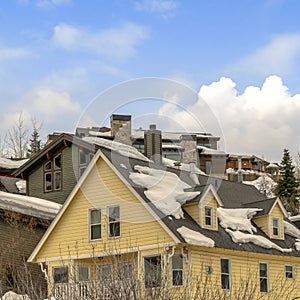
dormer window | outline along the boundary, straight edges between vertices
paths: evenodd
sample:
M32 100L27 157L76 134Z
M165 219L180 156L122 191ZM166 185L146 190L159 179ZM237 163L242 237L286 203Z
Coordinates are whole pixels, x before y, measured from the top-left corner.
M275 236L279 236L279 219L277 218L273 218L273 235Z
M212 207L208 206L205 206L205 225L208 226L212 226Z
M61 174L62 162L62 156L60 152L58 155L57 155L52 159L48 161L44 164L44 191L46 192L57 191L61 190L62 186L62 178Z

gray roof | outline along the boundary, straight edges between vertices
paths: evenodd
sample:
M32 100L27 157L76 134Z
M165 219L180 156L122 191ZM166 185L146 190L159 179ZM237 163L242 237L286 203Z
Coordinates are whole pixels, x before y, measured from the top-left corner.
M163 169L175 173L185 182L193 186L193 190L202 192L206 189L208 184L212 184L215 188L225 208L243 208L247 207L256 208L263 208L261 214L268 213L275 202L277 198L267 199L265 195L261 194L255 187L239 183L235 183L217 178L202 175L198 175L200 185L195 186L190 177L188 172L172 168L167 168L163 166L154 165L153 163L127 157L114 153L112 158L111 151L104 148L100 148L104 155L110 160L121 175L135 190L139 195L149 206L179 240L183 243L185 242L181 235L177 231L177 229L184 226L190 229L201 233L215 241L215 247L236 250L270 254L284 256L293 256L300 257L300 252L295 250L294 245L296 239L285 233L285 240L272 240L272 242L282 248L291 248L294 250L290 253L281 252L275 249L267 249L251 243L234 243L228 233L219 225L218 231L214 231L202 228L183 208L185 218L177 219L171 216L164 216L161 211L157 209L153 203L145 196L144 192L146 189L134 184L129 177L130 172L134 172L134 165L147 166L152 168ZM269 239L262 230L253 224L257 230L257 234ZM189 202L199 201L200 196Z
M19 194L20 193L19 188L18 190L16 183L21 180L18 178L4 176L0 176L0 189L1 191L1 186L3 187L4 191L11 193Z

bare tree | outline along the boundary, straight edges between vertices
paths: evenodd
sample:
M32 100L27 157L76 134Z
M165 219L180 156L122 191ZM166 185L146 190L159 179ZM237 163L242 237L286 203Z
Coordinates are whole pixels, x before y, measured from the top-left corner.
M27 156L28 147L29 141L29 130L25 123L23 116L23 113L21 112L18 119L12 128L7 133L5 138L5 142L7 146L10 155L15 158L26 158Z

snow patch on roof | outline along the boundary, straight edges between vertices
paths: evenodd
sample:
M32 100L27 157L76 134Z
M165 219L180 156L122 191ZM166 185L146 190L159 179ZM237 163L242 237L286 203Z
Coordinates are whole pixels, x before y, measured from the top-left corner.
M285 249L287 248L282 248L277 245L266 238L262 236L246 233L240 232L242 231L233 231L227 228L226 231L231 237L234 243L247 243L251 242L257 245L267 249L271 249L272 248L282 252L288 253L292 252L292 248Z
M20 180L16 182L16 185L18 189L21 194L26 194L26 181L24 180Z
M263 174L255 180L251 181L243 181L244 184L252 185L258 189L261 193L265 193L268 198L274 198L275 196L274 191L277 184L275 181L266 174Z
M201 193L199 192L185 192L184 190L192 187L180 180L180 179L176 174L163 170L155 169L136 165L134 169L139 172L130 172L129 178L136 184L147 189L144 193L147 198L165 215L173 215L177 219L183 218L183 212L180 206L185 203L185 202L194 198Z
M213 155L226 155L226 153L224 151L220 150L218 150L210 148L203 146L197 146L197 149L200 150L201 150L200 154Z
M50 201L38 198L21 195L8 193L0 191L0 209L2 209L17 212L22 214L44 219L48 219L50 220L54 218L58 212L62 205Z
M135 148L131 146L121 143L97 137L84 137L83 140L92 144L95 144L111 150L116 152L123 156L129 157L149 162L150 160L142 154Z
M213 240L207 237L199 232L192 230L184 226L181 227L176 230L178 231L187 243L194 245L209 247L214 247L215 243Z
M300 230L294 225L286 221L283 221L284 225L284 232L289 235L300 239Z
M179 169L185 171L190 172L191 170L190 164L178 162L174 160L163 157L162 156L162 161L163 165L167 166L168 167ZM194 172L197 174L203 175L207 175L197 167L195 165L194 170Z
M295 246L296 250L299 251L300 251L300 239L296 239Z
M9 158L0 157L0 167L6 169L17 169L27 162L29 160L27 159L17 160L7 159Z
M246 231L250 233L256 232L257 230L251 223L251 218L258 212L262 210L263 209L253 208L245 208L229 209L218 207L217 210L217 215L220 221L220 225L224 228L227 229L229 228L233 230L241 230Z

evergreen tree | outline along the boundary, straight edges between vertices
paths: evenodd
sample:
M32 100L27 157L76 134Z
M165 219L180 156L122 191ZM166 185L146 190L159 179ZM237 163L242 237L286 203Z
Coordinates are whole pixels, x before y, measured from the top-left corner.
M280 178L277 186L275 190L276 195L282 200L285 207L293 216L299 212L298 208L299 204L298 202L299 198L299 194L298 190L299 184L295 176L295 168L292 163L292 159L288 150L284 149L283 157L280 166Z
M37 122L34 120L32 120L33 126L33 132L31 136L30 141L28 152L28 155L29 157L32 156L41 150L42 146L42 143L39 137L39 134L37 126Z

